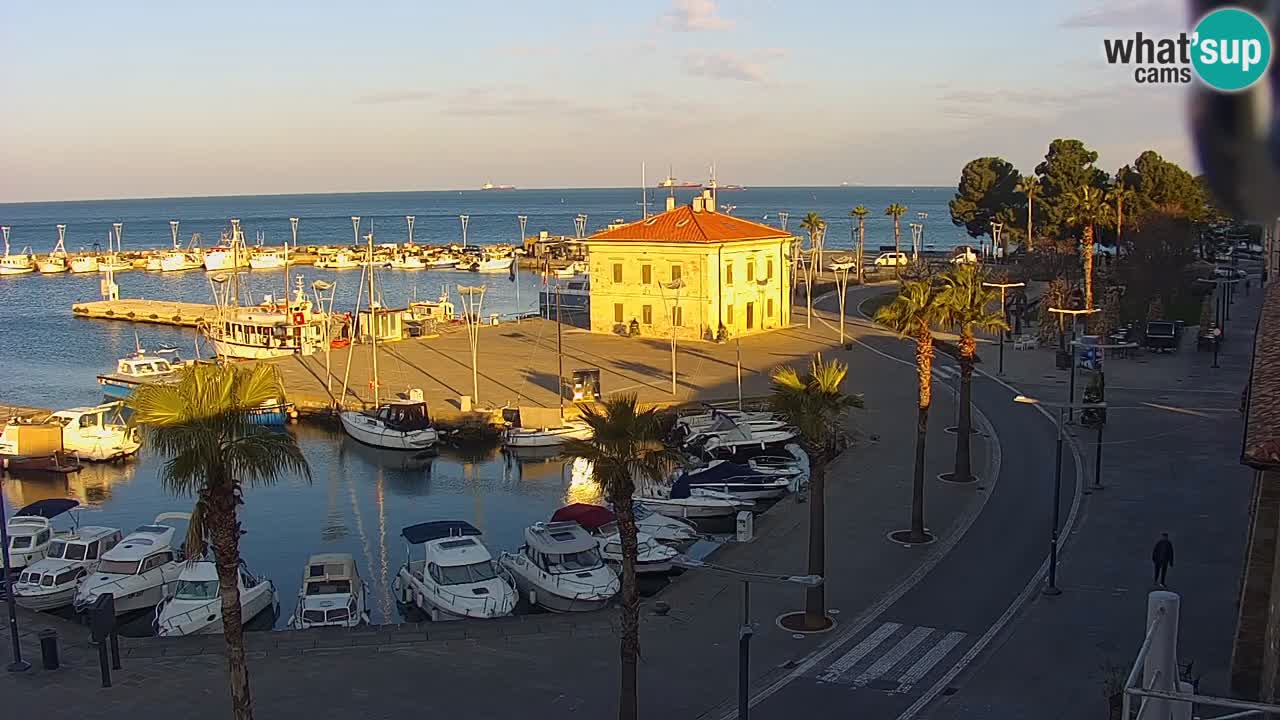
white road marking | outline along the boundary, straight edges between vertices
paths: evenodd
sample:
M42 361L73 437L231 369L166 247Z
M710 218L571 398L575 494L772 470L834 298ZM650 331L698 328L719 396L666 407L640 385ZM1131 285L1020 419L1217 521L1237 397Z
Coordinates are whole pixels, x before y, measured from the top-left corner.
M954 631L944 636L941 641L932 648L901 675L897 680L899 684L895 692L900 693L906 693L929 672L966 637L966 633Z
M838 682L842 674L877 647L900 628L900 623L884 623L872 633L834 662L819 676L819 680L825 682Z
M913 650L933 633L936 629L929 627L916 627L897 644L853 680L854 686L861 687L887 673Z

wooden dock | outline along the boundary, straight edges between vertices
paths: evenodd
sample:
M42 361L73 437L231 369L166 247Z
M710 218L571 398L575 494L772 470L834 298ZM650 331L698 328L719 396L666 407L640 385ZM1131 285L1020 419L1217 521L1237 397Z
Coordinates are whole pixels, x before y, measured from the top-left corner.
M192 327L215 320L217 316L216 306L209 304L192 303L139 299L119 299L77 303L72 306L72 312L76 317Z

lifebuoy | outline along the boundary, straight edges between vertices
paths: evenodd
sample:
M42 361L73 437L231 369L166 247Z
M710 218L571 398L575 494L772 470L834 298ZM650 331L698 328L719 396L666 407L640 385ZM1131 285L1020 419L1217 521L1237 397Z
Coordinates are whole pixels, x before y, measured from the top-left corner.
M304 313L300 311L293 313L293 324L297 325L301 325L305 324L306 318Z

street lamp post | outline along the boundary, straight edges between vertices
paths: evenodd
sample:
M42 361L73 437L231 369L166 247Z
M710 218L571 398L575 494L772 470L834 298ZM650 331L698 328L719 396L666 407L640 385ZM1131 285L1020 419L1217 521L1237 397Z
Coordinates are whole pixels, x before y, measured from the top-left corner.
M1072 338L1069 345L1070 365L1070 374L1068 404L1076 402L1074 396L1076 368L1076 360L1073 347L1076 343L1077 317L1081 315L1088 315L1102 311L1098 308L1077 310L1062 308L1049 308L1049 312L1058 314L1060 318L1065 315L1070 315L1072 319ZM1074 422L1074 410L1068 407L1068 422Z
M0 552L2 552L5 594L7 601L8 620L12 645L13 660L5 667L8 672L23 672L30 669L30 664L22 659L21 652L21 644L17 619L13 586L14 575L11 571L11 559L9 551L9 539L4 514L3 489L0 482Z
M923 235L924 227L921 223L913 222L908 224L912 234L913 262L918 262L919 258L919 254L923 241Z
M1233 288L1236 283L1240 282L1239 278L1224 278L1215 276L1214 278L1198 278L1195 282L1210 283L1214 284L1215 320L1217 324L1216 333L1212 338L1213 352L1213 361L1211 367L1215 369L1219 368L1218 355L1220 342L1225 335L1225 324L1229 317L1229 304L1223 296L1221 289L1224 284Z
M522 255L517 252L512 259L513 265L512 279L515 284L515 291L517 311L516 316L517 323L520 322L523 309L520 300L519 261ZM522 254L525 241L525 235L528 217L522 214L517 216L520 231L518 248Z
M674 294L672 304L669 309L669 321L671 328L671 342L672 394L674 398L678 392L677 383L677 367L676 324L675 320L676 312L680 309L679 302L679 291L686 286L682 278L678 278L669 283L658 283L665 303L665 290L672 290Z
M921 251L925 251L925 242L926 222L929 216L928 212L917 212L918 223L921 227L920 234L920 247Z
M1100 420L1097 426L1097 434L1095 451L1094 474L1094 483L1089 490L1100 490L1105 489L1101 482L1103 435L1105 421ZM1072 346L1095 348L1101 352L1113 349L1132 349L1138 347L1138 343L1121 343L1088 345L1073 340ZM1105 361L1103 355L1098 356L1098 367L1099 381L1104 393L1100 400L1105 401ZM1096 408L1097 404L1083 403L1087 408ZM1082 423L1085 417L1082 412Z
M1008 314L1006 308L1006 291L1011 288L1025 287L1025 283L1021 282L1015 283L999 283L983 282L984 287L1000 288L1001 294L1001 311L1002 317L1008 324ZM1001 330L999 333L999 361L998 374L1003 376L1004 354L1005 336L1007 331Z
M845 325L845 313L847 286L849 271L857 264L849 258L841 256L829 266L834 272L837 284L839 305L839 330L841 347L846 350Z
M316 279L311 285L316 298L316 303L324 320L325 373L326 379L326 390L332 400L332 376L331 372L332 324L333 319L332 310L335 292L336 284ZM327 309L324 294L327 290L329 293Z
M471 353L473 384L473 403L478 406L478 344L480 315L487 286L468 286L458 285L458 291L463 303L466 324Z
M770 584L790 584L810 588L819 587L824 583L824 577L815 575L789 576L750 572L708 563L681 555L673 559L673 565L686 569L699 569L741 580L743 584L743 613L738 635L738 695L737 699L738 711L737 716L739 720L748 720L750 707L750 641L754 633L751 617L750 602L750 586L752 581Z
M789 217L789 212L785 211L781 211L777 213L780 223L780 229L785 233L787 229L787 225Z
M1055 596L1061 594L1061 590L1057 587L1057 565L1059 537L1060 501L1063 444L1065 429L1064 414L1065 410L1090 408L1097 409L1106 409L1106 403L1077 404L1073 403L1047 403L1034 398L1019 395L1014 398L1014 402L1058 409L1057 431L1055 453L1055 470L1052 494L1052 510L1049 566L1046 586L1042 592L1047 595Z
M459 218L461 224L462 236L462 244L465 249L467 246L467 232L469 221L469 215L460 213Z
M1005 261L1005 250L1002 240L1003 222L991 222L992 240L990 254L994 255L996 247L1000 246L1001 250L999 260L1002 265Z
M414 244L413 230L416 218L414 215L406 215L405 217L407 224L408 235L407 244L411 246Z

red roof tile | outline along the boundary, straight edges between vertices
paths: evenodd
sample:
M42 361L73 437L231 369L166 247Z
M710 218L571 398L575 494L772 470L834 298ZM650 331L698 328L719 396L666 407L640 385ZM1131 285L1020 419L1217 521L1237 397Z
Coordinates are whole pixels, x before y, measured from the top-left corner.
M654 216L591 235L587 241L635 241L697 243L717 243L737 241L790 238L791 234L774 227L746 220L719 212L694 212L690 206L683 205Z

